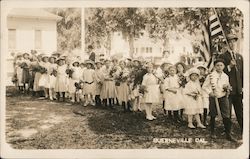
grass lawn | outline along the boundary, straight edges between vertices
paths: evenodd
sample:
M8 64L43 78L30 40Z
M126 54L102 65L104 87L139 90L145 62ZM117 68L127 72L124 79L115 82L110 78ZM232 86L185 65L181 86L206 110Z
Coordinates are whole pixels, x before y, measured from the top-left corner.
M194 130L189 129L186 124L176 124L163 115L162 109L158 108L153 112L157 119L153 121L147 121L143 112L123 113L121 106L116 106L116 110L107 109L103 107L88 106L84 107L78 104L72 104L68 102L58 102L35 98L30 96L17 94L13 89L7 89L6 96L6 140L14 149L146 149L153 149L157 148L164 149L173 149L177 148L188 149L228 149L240 147L240 143L233 143L226 140L223 134L223 126L221 121L217 121L217 127L216 131L217 139L210 139L209 128L205 129L198 128ZM192 143L160 143L152 142L156 139L164 138L173 139L192 138ZM239 128L236 120L233 119L232 133L235 138L239 139ZM206 142L194 142L198 138L202 138Z

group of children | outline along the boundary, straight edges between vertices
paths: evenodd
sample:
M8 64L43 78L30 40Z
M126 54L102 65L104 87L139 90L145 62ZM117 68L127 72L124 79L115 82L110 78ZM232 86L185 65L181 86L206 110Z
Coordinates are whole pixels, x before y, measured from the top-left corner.
M106 58L94 61L90 60L81 61L80 57L71 58L57 54L50 56L42 54L36 55L31 55L25 53L17 55L14 63L15 69L15 75L13 79L20 91L28 92L33 91L33 96L43 96L47 99L53 100L64 101L69 98L72 103L80 103L84 106L90 105L103 106L113 109L115 105L122 105L125 112L137 111L141 111L145 110L147 120L153 120L157 118L153 115L153 110L158 106L163 105L164 114L173 120L178 123L183 122L184 113L187 117L188 127L194 129L193 119L195 119L197 124L196 126L200 128L204 128L208 125L207 120L208 113L211 107L211 101L210 97L216 98L227 97L230 87L227 76L223 71L223 66L216 65L224 65L223 60L215 60L214 73L209 74L205 64L198 64L188 68L184 63L180 62L176 64L172 64L168 62L163 62L159 67L150 61L138 59L122 59L122 60ZM221 76L222 73L224 78L223 82L218 82ZM215 118L216 114L214 114L211 120L213 122Z

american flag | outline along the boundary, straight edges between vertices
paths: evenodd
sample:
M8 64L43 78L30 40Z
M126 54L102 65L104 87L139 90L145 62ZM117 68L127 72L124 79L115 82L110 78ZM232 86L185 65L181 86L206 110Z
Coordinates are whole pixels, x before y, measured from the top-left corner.
M201 54L204 58L207 63L208 63L207 68L211 71L213 67L213 63L216 58L216 53L217 55L220 49L218 43L225 40L224 34L223 33L223 29L218 16L214 8L213 11L212 10L211 15L206 23L202 25L202 35L203 37L201 41L200 48L200 52Z

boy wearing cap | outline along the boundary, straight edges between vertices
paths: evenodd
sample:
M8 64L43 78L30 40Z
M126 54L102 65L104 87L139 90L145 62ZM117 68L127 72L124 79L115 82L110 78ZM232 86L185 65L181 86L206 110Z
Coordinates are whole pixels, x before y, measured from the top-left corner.
M238 123L241 129L241 134L243 131L243 102L242 104L243 96L243 56L238 53L236 53L237 44L237 40L238 40L237 36L233 34L229 34L227 38L229 44L230 50L226 51L224 54L220 55L220 58L224 59L225 63L225 65L224 72L229 76L229 80L231 87L232 85L232 90L229 96L230 118L231 116L232 104L234 108Z
M223 122L225 129L226 136L227 140L232 141L236 141L231 135L231 125L232 125L230 117L229 102L228 98L230 85L229 81L229 77L223 72L224 66L225 68L224 60L222 59L216 59L218 60L214 61L214 65L215 71L213 71L205 81L203 85L203 88L209 96L209 107L211 119L210 121L211 131L211 138L215 138L214 132L215 126L215 119L217 115L217 106L219 106L220 112L221 110L221 115L223 119ZM217 105L215 100L218 100L219 105Z

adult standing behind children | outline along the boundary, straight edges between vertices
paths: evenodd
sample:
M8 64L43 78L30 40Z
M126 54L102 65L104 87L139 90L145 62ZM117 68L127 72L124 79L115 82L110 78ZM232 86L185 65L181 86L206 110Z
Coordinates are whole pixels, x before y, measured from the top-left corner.
M229 98L230 114L231 116L232 104L234 107L235 112L237 119L237 120L241 129L241 134L243 130L243 105L242 101L243 97L243 56L236 52L237 44L237 40L238 40L237 36L233 34L229 34L227 38L230 49L220 56L224 61L225 63L225 67L224 72L229 76L229 80L231 87L232 85L232 90L230 93Z

